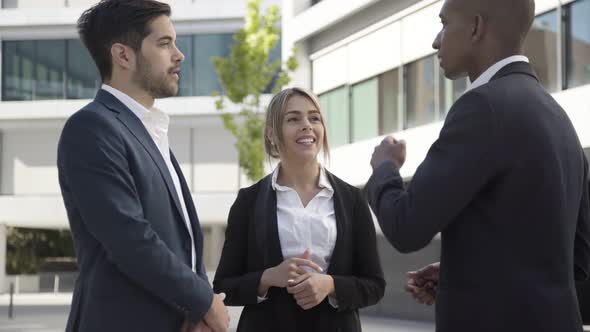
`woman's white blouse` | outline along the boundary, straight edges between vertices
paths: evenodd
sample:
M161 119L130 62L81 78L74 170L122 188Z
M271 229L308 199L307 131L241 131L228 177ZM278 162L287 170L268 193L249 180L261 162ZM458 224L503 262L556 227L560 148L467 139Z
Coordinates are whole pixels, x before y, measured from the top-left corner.
M320 266L325 274L328 268L335 245L337 236L337 230L333 199L334 191L326 175L325 169L321 166L319 181L319 187L323 189L304 207L298 194L294 189L278 184L277 180L280 169L280 163L274 171L272 177L272 188L276 191L277 205L277 225L283 260L295 257L301 257L308 248L311 253L310 260ZM336 299L329 296L329 302L333 307L338 308ZM267 297L259 297L258 302L264 301ZM310 272L312 268L302 267Z
M325 170L321 167L319 185L323 189L304 207L297 192L293 189L277 184L277 180L280 168L280 164L273 173L272 180L272 187L276 191L277 205L277 221L278 231L282 253L284 259L302 256L307 248L311 251L311 260L318 265L326 272L336 243L337 232L333 197L334 191L325 174Z

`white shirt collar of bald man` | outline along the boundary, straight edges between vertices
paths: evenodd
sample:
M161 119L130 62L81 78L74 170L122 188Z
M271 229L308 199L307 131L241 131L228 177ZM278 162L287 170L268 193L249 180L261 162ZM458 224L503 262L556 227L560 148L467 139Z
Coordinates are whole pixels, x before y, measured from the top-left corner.
M465 92L466 93L474 89L484 85L488 83L493 77L495 75L503 68L508 65L515 62L529 62L529 60L526 56L520 55L514 55L499 61L490 67L485 71L474 81L468 86Z

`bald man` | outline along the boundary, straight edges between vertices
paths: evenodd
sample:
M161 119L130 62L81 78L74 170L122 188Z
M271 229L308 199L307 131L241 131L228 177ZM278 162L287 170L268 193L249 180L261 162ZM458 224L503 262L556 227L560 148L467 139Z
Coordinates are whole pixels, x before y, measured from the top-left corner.
M375 150L371 162L373 173L367 185L370 203L388 240L401 252L408 253L424 248L438 232L442 234L441 261L409 274L407 289L418 301L429 304L436 303L436 331L441 332L500 332L513 331L580 332L582 327L575 290L575 280L587 280L590 267L590 224L588 190L588 164L575 131L565 112L542 87L523 53L523 43L534 18L534 2L530 0L446 0L440 13L442 28L433 43L446 77L453 79L469 76L472 83L467 91L451 108L438 138L415 173L406 190L399 172L405 160L406 148L404 142L388 136Z

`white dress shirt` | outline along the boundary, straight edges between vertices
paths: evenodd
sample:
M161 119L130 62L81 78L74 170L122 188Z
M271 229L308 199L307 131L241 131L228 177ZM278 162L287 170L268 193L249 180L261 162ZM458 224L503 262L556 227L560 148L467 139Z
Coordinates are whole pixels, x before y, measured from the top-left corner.
M108 85L104 84L100 87L114 96L132 111L141 121L152 138L165 162L174 184L179 201L181 205L185 223L189 232L191 240L191 266L193 271L196 272L196 251L194 243L194 236L184 198L182 192L178 175L175 170L171 161L168 138L169 116L157 108L153 107L149 110L126 94Z
M486 84L491 80L493 76L497 74L501 69L510 64L514 62L529 62L529 60L526 56L520 55L514 55L499 61L490 67L485 71L473 82L466 89L465 93L471 90Z
M297 192L291 188L277 183L280 167L280 163L275 169L272 176L272 188L276 191L277 205L277 226L283 259L287 259L302 256L308 248L311 252L310 260L320 266L325 274L328 268L335 245L337 236L337 230L333 196L334 190L326 175L325 169L321 167L318 185L323 189L304 206ZM337 302L335 298L329 297L329 302L333 307L337 307ZM303 267L310 272L311 268ZM259 298L259 302L266 298Z

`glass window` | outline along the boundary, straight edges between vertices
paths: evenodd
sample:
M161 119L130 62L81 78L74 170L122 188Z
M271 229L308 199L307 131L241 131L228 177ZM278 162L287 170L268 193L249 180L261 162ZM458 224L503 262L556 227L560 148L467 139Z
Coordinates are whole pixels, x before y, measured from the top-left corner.
M64 40L44 40L36 42L36 63L35 70L36 74L35 87L35 94L34 98L38 100L45 99L60 99L64 98L64 88L65 78L66 58L65 54L66 52Z
M87 50L79 40L67 40L67 98L72 99L90 99L94 97L101 82L97 68L93 60Z
M282 41L280 36L275 45L271 50L269 53L268 64L272 63L277 60L281 60ZM273 77L271 81L264 91L263 93L272 93L272 89L274 88L275 83L278 76L278 70L277 72Z
M400 70L397 68L380 75L379 81L379 135L390 134L403 129L400 120L400 78L399 76Z
M194 95L194 67L193 60L194 62L193 51L193 40L192 36L179 36L177 39L177 46L182 53L184 54L185 58L181 65L181 69L179 83L179 89L178 96L190 96Z
M406 98L405 97L406 121L406 128L410 128L434 122L436 118L435 91L435 60L433 56L421 59L404 66L404 79Z
M229 54L231 46L233 42L233 34L204 34L194 36L193 52L194 60L194 73L196 89L196 96L206 96L211 95L213 91L221 91L221 87L212 62L212 57L218 56L225 57Z
M579 0L572 3L565 8L566 18L565 24L566 48L566 88L572 88L590 83L590 20L587 18L590 17L590 0Z
M453 102L457 101L465 92L468 86L468 79L469 78L465 77L453 81L453 90L452 88L453 94Z
M33 92L35 53L35 43L32 41L8 41L3 43L2 72L3 100L33 100Z
M378 78L374 78L352 86L351 129L351 134L353 142L371 138L378 136Z
M465 91L467 87L467 77L460 78L455 80L451 80L447 79L444 75L444 71L439 68L439 119L442 120L446 117L446 115L454 103L462 96Z
M335 147L350 143L349 127L350 129L349 97L349 89L345 86L323 94L319 97L321 106L326 119L326 125L328 133L328 137L330 146Z
M557 69L558 63L557 57L558 41L558 18L557 11L553 10L545 14L538 16L534 21L525 43L525 54L529 59L541 83L548 91L553 92L558 91L558 73Z
M17 8L18 6L18 0L1 0L2 8Z

